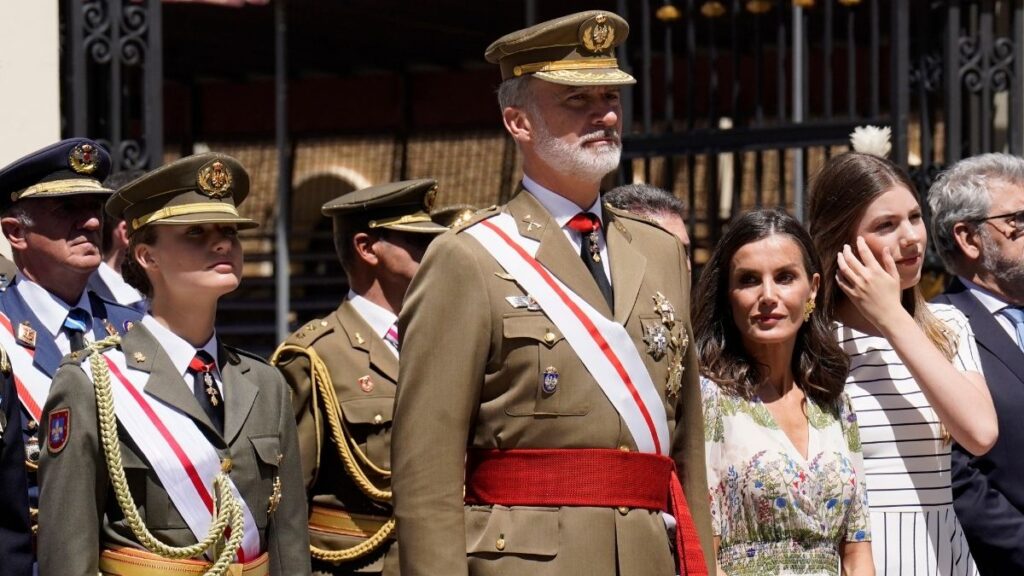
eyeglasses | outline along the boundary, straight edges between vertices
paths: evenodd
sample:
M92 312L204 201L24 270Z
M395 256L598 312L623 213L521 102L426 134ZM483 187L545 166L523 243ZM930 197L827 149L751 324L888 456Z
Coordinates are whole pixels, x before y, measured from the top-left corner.
M1018 232L1024 231L1024 210L1020 210L1020 211L978 218L967 220L969 222L979 222L1004 218L1013 219L1008 223Z

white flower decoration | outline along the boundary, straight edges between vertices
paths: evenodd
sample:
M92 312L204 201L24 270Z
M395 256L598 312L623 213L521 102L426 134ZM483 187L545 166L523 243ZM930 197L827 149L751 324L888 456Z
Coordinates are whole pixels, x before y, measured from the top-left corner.
M854 132L850 136L850 141L855 152L857 152L887 158L891 150L891 131L890 127L879 127L867 125L855 128Z

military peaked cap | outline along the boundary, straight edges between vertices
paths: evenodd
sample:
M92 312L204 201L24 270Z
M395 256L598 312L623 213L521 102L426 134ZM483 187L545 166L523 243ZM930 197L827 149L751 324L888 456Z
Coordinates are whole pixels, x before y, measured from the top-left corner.
M0 170L0 209L6 209L19 200L30 198L58 197L85 194L111 195L113 191L103 186L102 182L110 173L111 163L109 154L96 142L85 138L71 138L56 143L24 156Z
M322 212L325 216L341 219L358 217L368 219L368 227L372 229L382 228L405 232L438 234L448 229L432 221L429 212L433 207L438 185L434 179L417 179L419 180L399 181L370 187L347 193L323 205Z

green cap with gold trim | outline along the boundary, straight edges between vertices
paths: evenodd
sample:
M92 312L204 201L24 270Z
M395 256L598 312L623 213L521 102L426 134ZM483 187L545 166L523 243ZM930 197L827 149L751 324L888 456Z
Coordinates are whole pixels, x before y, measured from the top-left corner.
M433 179L418 179L377 185L347 193L324 204L321 209L324 216L343 219L356 217L367 218L369 229L389 229L404 232L438 234L448 229L432 221L429 213L433 206L437 191L437 182Z
M622 17L610 12L595 10L573 14L538 24L506 35L491 44L484 53L488 62L499 64L503 80L529 75L553 83L574 86L621 85L636 83L633 77L620 69L613 50L628 37L629 25Z
M149 172L119 189L106 204L106 211L110 216L126 220L128 236L147 225L177 225L201 223L224 223L235 224L241 229L258 227L257 222L239 215L237 208L249 194L249 175L237 160L224 154L210 152L185 157Z

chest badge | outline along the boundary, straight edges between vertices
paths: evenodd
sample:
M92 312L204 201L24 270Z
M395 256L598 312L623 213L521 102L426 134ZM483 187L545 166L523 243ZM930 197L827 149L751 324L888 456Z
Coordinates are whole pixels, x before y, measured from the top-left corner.
M546 394L553 394L557 389L559 381L559 372L555 367L549 366L543 372L541 385L542 391Z
M655 360L660 360L664 356L668 349L670 335L668 330L664 325L657 324L644 327L644 333L643 340L647 345L647 353L651 355Z
M515 309L525 308L529 311L540 311L541 307L532 296L528 295L523 296L509 296L505 297L506 301Z
M18 325L16 338L18 343L25 347L31 348L35 349L36 345L37 334L36 330L32 328L28 321L24 321Z
M362 376L357 381L360 388L364 393L371 393L375 387L374 383L369 375Z

